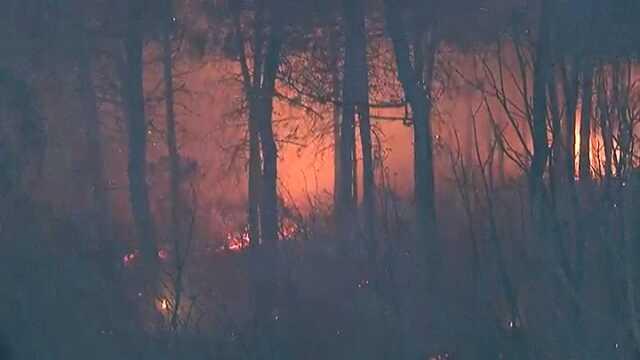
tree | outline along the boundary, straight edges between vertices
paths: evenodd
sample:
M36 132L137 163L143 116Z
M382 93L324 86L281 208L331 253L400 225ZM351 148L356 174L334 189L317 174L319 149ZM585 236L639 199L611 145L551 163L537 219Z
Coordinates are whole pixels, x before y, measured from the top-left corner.
M366 248L371 273L375 273L376 251L377 247L374 230L374 226L376 213L375 208L375 196L374 171L369 103L369 69L367 57L367 48L368 42L365 21L366 10L365 1L359 0L355 1L344 1L344 11L346 39L344 87L343 94L344 98L343 103L344 110L343 121L350 115L355 126L357 114L357 125L359 129L363 164L363 224ZM347 91L352 92L351 99L346 96Z
M180 192L181 177L180 158L176 136L176 119L174 105L173 66L172 27L175 17L173 17L172 0L164 0L162 5L163 9L161 23L163 78L165 94L166 141L169 157L169 169L170 227L169 235L173 242L174 255L177 266L175 289L174 311L171 320L171 328L176 332L182 293L182 268L183 264L181 247L182 231L180 214L182 210Z
M543 176L547 162L548 156L547 121L547 113L548 109L547 100L547 87L549 82L551 71L551 62L549 42L552 11L551 4L548 0L543 0L538 30L538 36L536 46L533 80L533 112L532 117L533 125L532 134L533 150L530 171L530 194L533 206L541 206L542 199L541 195L544 190Z
M411 17L409 30L404 25L403 7L390 0L385 0L385 6L386 26L392 42L398 77L402 85L406 99L411 107L414 147L414 192L416 211L416 220L418 228L419 245L422 249L419 255L434 260L439 258L436 229L435 184L434 170L433 139L431 119L432 102L431 90L436 54L438 46L437 36L433 24L429 22L427 28L422 28L419 15ZM408 30L413 35L409 41L407 34ZM411 9L417 14L422 13L416 9Z
M152 216L149 201L149 187L147 181L147 135L148 129L145 114L145 99L143 85L143 65L144 25L146 6L146 2L137 0L128 2L125 9L125 36L122 42L122 53L119 62L120 87L128 133L128 170L130 202L137 234L144 260L151 269L155 267L157 260L157 246L155 242Z
M375 242L373 228L373 223L375 214L374 187L374 176L369 105L369 83L367 55L367 31L365 27L365 20L366 10L364 1L343 1L345 38L346 36L342 99L342 111L339 147L335 148L339 154L340 172L339 188L336 204L340 235L348 242L352 241L353 226L349 220L354 215L357 204L357 190L353 187L357 181L355 152L355 130L357 125L360 131L361 151L363 159L363 207L366 212L363 225L367 250L371 264L375 261ZM343 244L348 248L351 244Z
M279 234L279 226L277 184L277 148L273 126L273 104L275 96L276 78L280 64L281 54L285 34L283 22L277 17L285 5L283 0L260 0L255 4L253 22L253 32L251 37L244 35L241 17L244 5L240 3L232 3L231 7L237 52L245 95L249 110L248 118L250 143L249 188L249 226L256 255L252 260L251 269L255 290L255 316L257 336L265 349L271 347L272 315L278 286L277 271L277 253ZM253 39L251 49L253 57L252 64L248 62L246 39ZM257 209L259 214L259 238L256 242L257 232L255 226Z

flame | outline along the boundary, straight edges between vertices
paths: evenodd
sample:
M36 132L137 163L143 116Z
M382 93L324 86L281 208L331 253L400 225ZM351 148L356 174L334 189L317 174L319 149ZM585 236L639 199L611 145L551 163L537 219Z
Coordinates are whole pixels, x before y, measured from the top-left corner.
M139 250L135 250L131 252L126 254L122 256L122 262L125 267L129 267L132 266L139 256ZM158 258L162 261L166 261L168 259L169 255L169 254L168 250L164 249L160 249L157 253Z
M122 259L123 263L124 266L127 267L131 266L137 258L138 256L138 252L137 250L133 251L133 252L125 254Z
M239 231L231 231L226 234L225 243L218 251L225 251L240 252L249 247L250 243L250 237L248 227L246 225ZM301 231L300 227L295 222L285 219L281 222L280 227L279 236L280 240L290 240L296 237Z
M605 158L604 141L601 132L592 130L590 133L589 153L590 171L594 177L605 172ZM581 136L580 134L581 120L581 115L579 111L577 115L578 124L575 128L574 161L574 166L575 172L574 176L577 181L579 178L579 172ZM614 147L612 157L620 158L621 150L615 146L615 139L614 142ZM617 177L615 164L611 163L611 174Z
M280 227L280 240L289 240L294 238L299 234L301 230L297 224L290 220L284 219L281 224Z
M160 298L157 302L157 306L159 311L162 312L167 312L170 308L170 304L168 299L166 298Z
M227 233L226 238L226 243L222 246L221 250L228 250L234 252L239 252L243 250L249 246L250 242L250 238L248 228L248 226L244 226L240 231L236 232L231 232Z
M163 261L167 260L169 255L169 253L168 251L164 249L160 249L157 254L159 259Z

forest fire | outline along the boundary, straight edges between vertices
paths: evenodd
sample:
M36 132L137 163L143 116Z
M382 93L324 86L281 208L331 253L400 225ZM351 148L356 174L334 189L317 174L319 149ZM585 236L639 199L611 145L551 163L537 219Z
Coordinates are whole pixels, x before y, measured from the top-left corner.
M0 5L0 268L1 299L0 359L244 359L506 359L634 359L640 356L640 129L640 1L623 0L450 0L443 2L428 0L159 0L7 0Z

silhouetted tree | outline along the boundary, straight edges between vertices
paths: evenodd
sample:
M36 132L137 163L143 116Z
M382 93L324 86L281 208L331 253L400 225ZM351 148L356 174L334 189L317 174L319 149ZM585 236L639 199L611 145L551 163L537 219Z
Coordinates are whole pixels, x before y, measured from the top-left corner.
M138 238L143 256L148 266L154 268L157 261L157 246L155 241L153 221L149 201L149 187L147 181L147 140L148 126L145 114L145 98L143 84L143 76L144 66L143 57L146 2L137 0L126 3L124 11L125 22L121 56L119 60L119 68L121 97L123 102L128 134L128 159L129 197Z

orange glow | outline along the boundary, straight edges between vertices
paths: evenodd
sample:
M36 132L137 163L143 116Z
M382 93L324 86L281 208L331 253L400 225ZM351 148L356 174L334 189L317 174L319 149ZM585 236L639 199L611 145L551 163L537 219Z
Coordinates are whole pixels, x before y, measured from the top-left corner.
M231 231L226 234L225 244L218 251L225 251L240 252L250 246L250 237L247 225L239 231ZM301 231L300 227L290 220L284 219L281 223L279 233L280 240L293 240Z
M165 298L162 298L157 301L157 306L159 311L162 312L166 312L170 309L170 305L169 300Z
M220 250L228 250L234 252L239 252L243 250L249 246L250 240L249 231L246 225L241 231L237 232L231 232L227 233L226 237L226 241Z
M590 173L594 176L600 176L605 173L605 157L604 144L602 134L594 129L592 129L590 139L590 147L589 151L590 161ZM580 129L581 123L581 114L579 110L577 114L577 125L575 129L574 163L575 175L575 179L579 178L580 147L581 141ZM614 154L611 155L619 158L620 154L620 149L614 149ZM616 175L616 169L613 163L611 165L611 174Z

